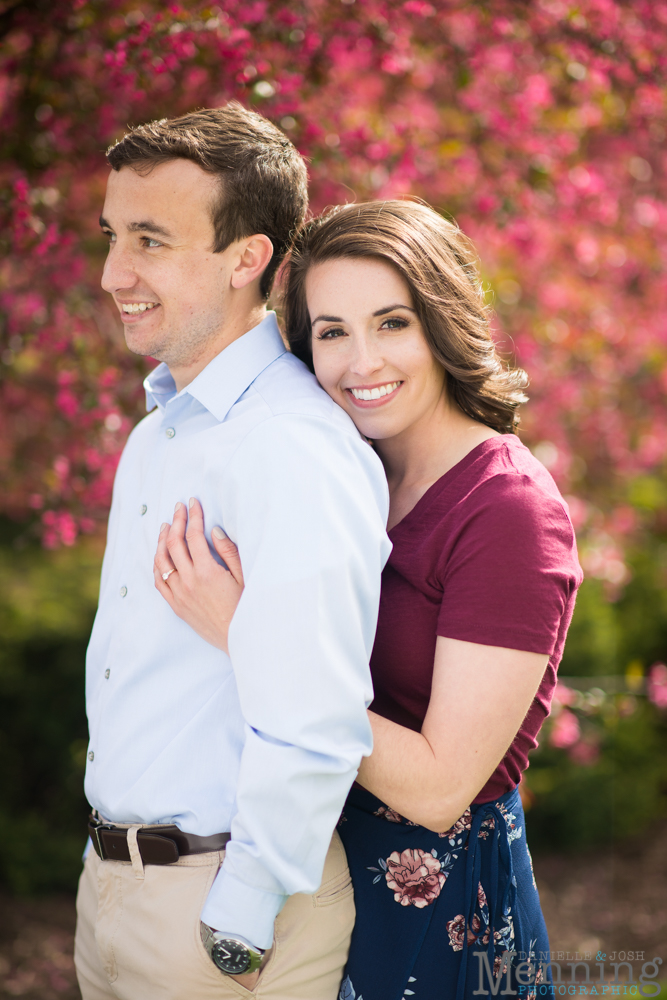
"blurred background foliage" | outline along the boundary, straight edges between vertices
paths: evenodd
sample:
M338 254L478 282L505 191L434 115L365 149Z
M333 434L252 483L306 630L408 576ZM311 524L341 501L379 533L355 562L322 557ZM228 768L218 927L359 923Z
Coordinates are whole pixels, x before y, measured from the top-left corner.
M87 742L84 696L85 649L96 606L102 542L91 538L49 552L35 543L21 544L21 529L6 519L0 526L0 755L3 763L3 793L0 802L0 884L19 894L74 888L78 877L88 808L82 790ZM650 699L646 694L645 665L653 663L667 645L667 599L655 576L661 562L640 549L632 560L633 578L617 601L609 602L599 581L586 581L582 587L561 670L566 679L559 687L552 716L544 728L522 786L533 850L579 850L640 834L667 814L667 677Z
M85 651L97 600L101 546L96 540L50 553L34 544L16 549L12 543L19 537L15 525L0 522L0 633L0 756L3 776L0 803L0 882L13 891L23 893L74 888L80 869L87 809L82 792L87 743L83 680Z
M498 343L532 378L521 436L555 477L570 506L586 575L568 640L557 699L522 787L533 847L576 849L638 834L665 815L667 800L667 484L664 479L667 450L667 184L667 0L349 0L191 0L186 4L148 0L0 0L0 588L0 746L3 780L0 808L0 880L17 893L73 887L80 864L86 808L81 789L86 745L83 680L85 645L94 613L104 527L116 463L129 429L142 415L141 380L147 364L125 351L119 319L98 286L105 246L96 229L107 174L102 151L132 124L238 98L278 122L308 159L313 210L352 198L419 196L456 219L478 246Z

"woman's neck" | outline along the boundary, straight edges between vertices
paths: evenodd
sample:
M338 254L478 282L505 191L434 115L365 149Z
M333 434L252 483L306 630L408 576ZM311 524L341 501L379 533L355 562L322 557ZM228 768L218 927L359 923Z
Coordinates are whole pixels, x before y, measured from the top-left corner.
M427 419L413 425L394 437L375 441L375 447L384 465L390 492L390 513L388 523L389 530L403 519L432 485L459 462L474 448L485 440L498 436L498 432L465 415L457 405L443 399L437 410L429 415Z

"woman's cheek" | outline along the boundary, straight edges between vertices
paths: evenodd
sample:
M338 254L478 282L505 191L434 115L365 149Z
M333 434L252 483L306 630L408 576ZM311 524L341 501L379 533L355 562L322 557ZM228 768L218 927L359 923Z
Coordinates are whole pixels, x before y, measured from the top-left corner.
M333 394L336 390L339 379L335 377L335 372L332 366L325 361L318 350L314 348L313 355L313 365L316 376L320 384L329 394Z

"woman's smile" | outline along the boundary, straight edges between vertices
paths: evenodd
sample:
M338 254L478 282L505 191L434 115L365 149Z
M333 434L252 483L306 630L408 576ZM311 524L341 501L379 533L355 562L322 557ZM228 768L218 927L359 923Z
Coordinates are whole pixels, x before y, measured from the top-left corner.
M353 404L362 408L370 408L382 406L394 399L403 382L400 380L391 382L371 385L358 385L346 388L345 392L349 394L353 402Z
M377 443L409 432L418 434L421 426L435 411L447 407L444 370L434 357L428 344L407 283L395 268L383 260L367 259L336 259L318 264L309 270L306 280L306 296L312 324L312 354L315 373L321 385L352 417L362 434Z

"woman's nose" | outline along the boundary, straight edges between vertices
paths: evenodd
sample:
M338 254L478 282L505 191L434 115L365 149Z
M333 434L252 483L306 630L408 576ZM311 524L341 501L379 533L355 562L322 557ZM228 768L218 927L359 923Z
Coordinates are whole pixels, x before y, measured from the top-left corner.
M350 369L355 374L366 377L380 370L384 365L384 360L374 344L365 340L356 344L354 353L351 359Z

